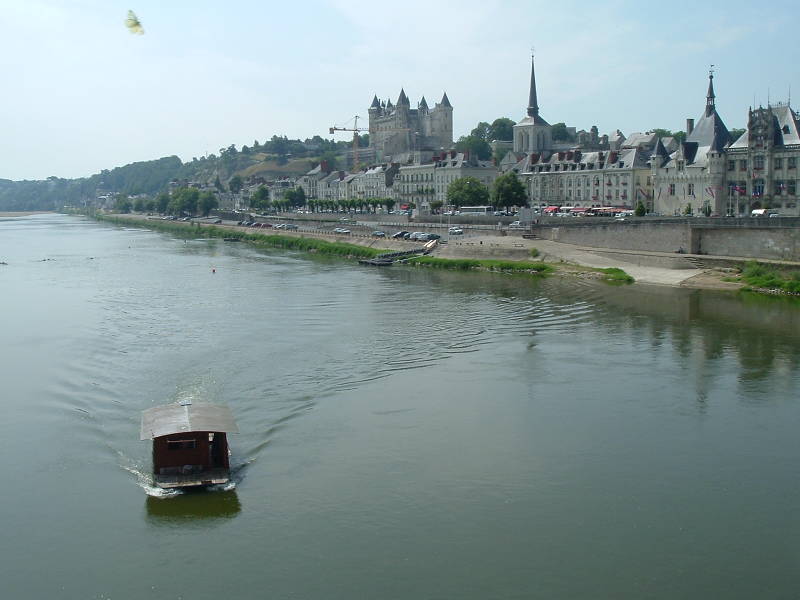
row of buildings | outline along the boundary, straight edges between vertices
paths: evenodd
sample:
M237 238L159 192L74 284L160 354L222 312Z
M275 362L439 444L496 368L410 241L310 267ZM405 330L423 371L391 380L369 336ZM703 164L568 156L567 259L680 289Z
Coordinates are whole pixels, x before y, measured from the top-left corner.
M699 120L687 119L686 138L659 137L652 132L631 134L627 139L618 130L611 136L577 136L577 143L557 143L552 140L552 127L539 114L534 65L532 59L529 101L526 117L514 127L513 149L498 166L503 171L514 170L527 181L531 205L536 206L552 205L580 207L615 206L634 208L640 201L648 212L667 215L702 212L719 215L744 216L759 208L778 209L781 214L798 215L798 159L800 155L800 121L787 102L749 109L746 131L734 140L716 109L712 70L709 75L705 106Z
M362 155L374 161L371 166L356 172L332 171L324 162L294 182L281 181L281 186L300 185L308 198L330 200L391 198L402 207L410 205L425 213L435 201L446 203L447 188L455 179L471 176L488 186L503 172L514 171L524 180L532 206L602 207L607 206L634 208L641 202L648 212L665 215L703 212L720 215L743 216L758 208L777 209L781 214L798 215L798 163L800 159L800 120L787 102L749 109L746 130L734 140L716 109L712 70L709 74L705 105L699 119L687 118L685 138L660 137L654 132L600 135L595 125L589 131L568 129L572 141L553 140L553 128L540 113L534 62L532 57L527 113L513 128L513 141L496 141L493 147L509 149L499 164L453 150L453 108L446 94L431 109L423 96L414 110L403 89L396 103L374 97L369 110L370 148Z

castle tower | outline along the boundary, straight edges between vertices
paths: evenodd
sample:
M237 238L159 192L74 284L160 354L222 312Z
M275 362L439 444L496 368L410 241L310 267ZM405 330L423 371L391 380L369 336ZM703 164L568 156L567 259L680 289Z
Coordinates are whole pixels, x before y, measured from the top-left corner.
M535 67L533 54L531 57L531 71L527 116L514 126L513 150L518 153L540 153L548 151L552 148L552 136L550 124L540 116L535 76Z

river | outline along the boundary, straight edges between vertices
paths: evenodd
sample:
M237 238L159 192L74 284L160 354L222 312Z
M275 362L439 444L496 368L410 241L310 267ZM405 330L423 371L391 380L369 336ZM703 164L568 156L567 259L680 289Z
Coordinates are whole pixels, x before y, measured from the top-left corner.
M791 301L720 292L606 284L573 278L451 273L406 267L366 268L348 261L113 226L61 214L0 219L0 332L2 531L0 574L7 599L290 598L302 599L795 598L800 560L800 397L800 305ZM235 485L231 489L164 495L149 486L150 447L138 439L141 410L187 397L230 405L242 432L231 439Z

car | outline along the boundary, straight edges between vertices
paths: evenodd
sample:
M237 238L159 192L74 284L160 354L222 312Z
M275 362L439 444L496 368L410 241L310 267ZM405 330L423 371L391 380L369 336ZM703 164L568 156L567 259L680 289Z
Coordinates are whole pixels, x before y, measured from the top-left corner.
M509 224L509 228L522 228L525 226L520 222L522 221L516 220L518 221L513 221L513 222Z
M285 225L284 223L283 229L292 230L296 230L298 229L298 225L291 223L286 223Z
M406 238L404 237L410 233L407 231L399 231L394 234L391 237L395 239L404 238Z
M285 224L281 223L273 225L274 230L275 229L283 229L285 226Z
M449 229L449 234L452 235L463 235L464 231L460 228L454 227Z
M218 218L214 220L211 222L214 224L221 224L222 222L222 220Z
M425 239L430 241L431 240L437 240L441 239L441 235L434 233L428 233L426 234L425 235Z
M373 231L371 235L373 236L371 237L382 238L386 237L386 233L383 231Z

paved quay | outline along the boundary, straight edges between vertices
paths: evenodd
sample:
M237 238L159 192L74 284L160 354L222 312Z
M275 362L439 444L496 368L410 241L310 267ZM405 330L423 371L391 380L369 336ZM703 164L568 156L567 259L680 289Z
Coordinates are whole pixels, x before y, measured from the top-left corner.
M726 274L722 270L695 266L692 261L710 263L720 260L731 264L748 260L744 257L720 257L685 255L670 253L605 249L579 246L542 239L526 239L516 235L500 236L494 234L468 230L464 236L453 236L434 250L433 255L444 258L462 258L516 260L540 260L567 270L571 267L579 268L619 268L631 275L637 283L709 289L738 289L742 284L721 281ZM261 233L278 233L282 235L297 237L310 237L331 241L339 241L394 251L405 250L418 246L417 242L384 238L374 238L364 235L344 236L318 229L309 228L296 230L255 230ZM214 226L239 231L243 229L230 220ZM115 215L134 220L147 220L142 215ZM209 221L204 219L194 220L208 227ZM540 253L533 259L530 251L535 248Z

